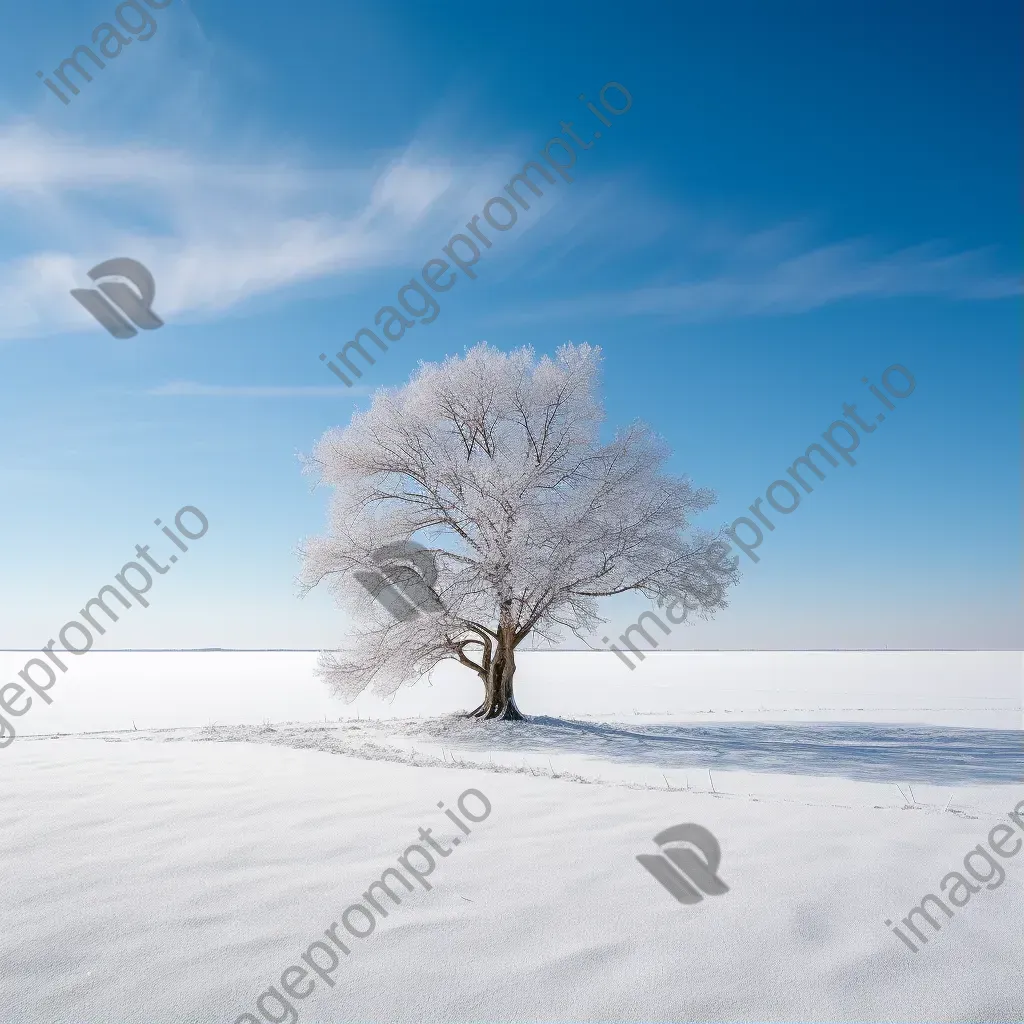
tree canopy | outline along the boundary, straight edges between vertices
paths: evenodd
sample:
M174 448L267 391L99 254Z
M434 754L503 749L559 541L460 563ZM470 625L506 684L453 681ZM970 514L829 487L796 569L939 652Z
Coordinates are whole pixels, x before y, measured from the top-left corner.
M536 358L529 347L506 354L483 342L462 356L422 365L405 387L379 390L367 411L354 414L348 426L327 431L305 463L305 470L333 489L327 535L304 542L302 580L306 590L325 581L355 622L346 648L321 655L319 670L335 694L349 701L369 686L386 695L419 678L444 659L453 659L480 674L485 699L475 713L488 717L519 717L511 691L515 650L529 635L554 644L570 633L585 639L601 624L600 599L635 590L654 600L688 596L705 617L726 606L726 589L737 579L736 567L722 564L719 535L692 526L691 518L714 504L714 492L662 471L670 451L645 423L633 422L604 444L599 436L604 412L598 395L600 350L586 344L562 346L553 357ZM424 546L437 572L420 584L432 597L425 613L399 619L376 598L364 580L381 572L380 549L389 545L399 561L401 544L411 541ZM423 557L413 558L404 572L423 579Z

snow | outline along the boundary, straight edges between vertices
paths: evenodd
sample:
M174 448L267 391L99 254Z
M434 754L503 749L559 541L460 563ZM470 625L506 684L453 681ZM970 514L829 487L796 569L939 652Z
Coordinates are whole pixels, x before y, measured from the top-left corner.
M1001 823L1024 799L1020 653L746 653L651 655L634 673L606 654L526 654L518 660L517 695L529 724L467 722L449 713L476 702L480 683L446 670L377 709L369 696L347 707L324 699L310 653L92 654L76 662L51 693L54 704L29 710L4 758L2 979L3 1019L26 1024L179 1024L294 1019L271 998L255 1003L342 915L429 828L450 855L436 858L429 891L416 884L364 940L341 930L352 951L306 999L288 998L301 1024L349 1021L612 1020L635 1021L1020 1021L1024 853L1004 861L1005 882L977 893L914 954L882 922L899 921ZM662 829L685 822L699 823L719 840L726 893L689 906L676 903L636 861ZM442 812L471 787L485 794L493 810L465 836ZM0 679L13 678L29 654L8 652L0 660Z
M784 721L879 722L1022 730L1023 660L1019 652L652 652L632 672L611 652L517 652L516 697L525 714L610 720L640 716L646 721ZM425 680L385 701L367 692L348 706L331 697L315 675L317 652L197 652L115 653L94 651L72 662L50 692L53 704L36 703L25 716L12 720L19 735L247 723L336 720L340 717L386 718L436 715L476 706L482 694L480 682L469 670L444 662ZM0 681L13 680L33 652L0 652Z

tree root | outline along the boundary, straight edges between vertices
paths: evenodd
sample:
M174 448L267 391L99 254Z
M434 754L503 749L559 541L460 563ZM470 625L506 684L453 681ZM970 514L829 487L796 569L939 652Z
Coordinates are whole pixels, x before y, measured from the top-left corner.
M484 702L471 712L466 714L466 718L475 718L489 720L522 721L527 720L518 708L513 698L505 702Z

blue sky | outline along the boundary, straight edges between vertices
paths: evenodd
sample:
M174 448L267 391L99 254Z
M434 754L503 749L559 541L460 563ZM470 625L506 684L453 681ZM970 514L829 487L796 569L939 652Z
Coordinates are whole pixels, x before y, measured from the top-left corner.
M709 527L737 518L853 402L867 418L882 408L865 386L895 362L912 370L917 386L859 446L856 467L840 466L767 536L725 613L672 634L674 647L880 647L1020 648L1021 14L1014 3L541 4L283 3L182 3L151 11L156 34L132 42L65 106L39 81L114 15L115 2L40 0L7 11L0 46L0 472L5 595L0 647L39 648L145 543L159 559L173 550L152 521L194 504L209 517L209 531L104 638L103 647L318 647L341 641L346 625L325 594L296 598L296 544L324 527L327 492L311 492L296 459L330 426L345 423L374 387L404 382L420 360L437 360L479 341L550 352L568 339L602 346L609 429L641 416L665 436L675 453L670 467L719 492ZM439 297L440 316L412 329L363 375L358 395L342 386L317 358L342 346L554 135L562 119L601 138L485 253L469 279ZM162 328L125 341L109 337L68 294L97 262L119 256L137 258L153 272ZM586 109L610 80L628 88L633 106L605 128ZM608 606L616 634L647 605L630 597Z

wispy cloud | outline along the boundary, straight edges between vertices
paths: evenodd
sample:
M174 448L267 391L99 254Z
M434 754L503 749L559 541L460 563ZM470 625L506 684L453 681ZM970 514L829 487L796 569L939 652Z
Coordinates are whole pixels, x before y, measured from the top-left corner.
M234 160L203 159L184 151L129 144L100 145L40 131L29 123L0 127L0 204L32 226L31 237L48 239L49 245L27 254L8 253L0 266L0 339L99 328L68 295L71 288L89 285L84 272L112 254L129 255L147 265L157 279L157 308L162 318L219 313L250 297L319 277L408 265L420 251L437 249L464 206L469 184L493 179L501 162L497 156L472 157L460 163L415 145L400 153L348 167L321 168L285 162L269 163L241 154Z
M154 308L164 321L213 319L255 296L275 293L315 279L329 278L348 288L367 271L418 269L532 155L523 140L486 153L469 153L454 143L442 144L422 134L402 151L327 166L309 159L273 159L236 149L230 156L198 154L193 148L85 141L21 122L0 127L0 208L7 222L0 243L0 340L103 329L67 294L74 287L89 287L86 270L113 255L129 256L147 265L158 282ZM490 273L550 282L597 281L606 270L620 275L625 264L653 269L599 289L509 313L514 319L538 320L566 316L659 316L678 319L796 314L841 301L907 296L986 300L1021 294L1019 279L992 269L992 255L983 250L959 251L937 243L886 249L864 239L813 242L805 225L786 223L755 231L738 230L714 212L682 208L651 193L636 173L551 186L518 231L486 254ZM368 303L368 315L387 299L386 291Z
M149 395L170 396L243 397L267 398L320 397L354 398L371 394L373 389L368 387L322 386L266 386L206 384L190 381L173 381L144 392Z
M720 264L711 272L694 271L691 267L659 275L659 283L586 294L546 303L513 315L514 319L534 320L585 314L628 317L648 315L676 319L700 319L798 314L845 300L905 297L930 297L957 300L994 300L1020 295L1023 291L1020 277L994 270L991 250L950 251L948 246L935 242L884 252L864 238L817 246L801 243L804 232L789 224L765 231L711 243L712 235L706 235L704 251L718 250Z

